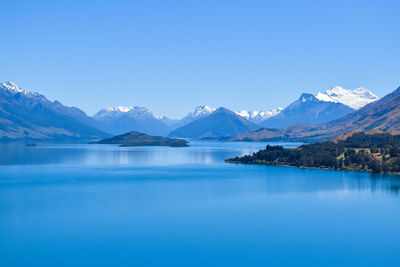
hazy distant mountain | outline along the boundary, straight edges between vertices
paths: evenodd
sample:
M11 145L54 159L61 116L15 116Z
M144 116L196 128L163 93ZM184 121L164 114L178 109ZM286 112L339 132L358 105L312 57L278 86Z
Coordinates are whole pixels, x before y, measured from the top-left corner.
M242 110L238 112L234 112L238 115L256 124L261 122L268 118L269 118L277 114L284 109L280 108L275 108L277 109L272 109L268 111L254 111ZM189 113L176 124L180 127L187 124L195 120L206 117L216 110L216 108L213 108L206 105L201 105L196 107L194 111Z
M189 113L178 122L177 125L178 127L183 126L196 120L199 119L203 118L209 115L217 109L215 108L213 108L206 105L200 105L196 107L194 111Z
M82 111L77 108L64 106L58 101L51 102L44 96L37 93L24 90L14 83L10 82L0 83L0 139L22 139L61 140L72 140L70 141L96 139L109 136L104 132L99 130L85 123L85 122L93 122L93 120Z
M158 116L160 117L155 117L159 120L165 123L169 128L171 130L175 129L177 127L176 125L181 121L177 119L171 119L165 116Z
M354 109L343 104L342 103L321 101L311 94L302 94L299 99L294 102L284 109L278 114L262 122L260 125L267 128L283 128L292 124L321 124L344 116L354 111Z
M322 101L330 102L341 103L354 109L358 109L364 106L369 103L373 102L380 99L370 91L363 87L357 88L353 90L348 90L343 88L339 86L336 86L331 89L324 92L323 93L319 92L317 93L316 98Z
M326 140L334 138L342 134L346 134L356 131L366 131L379 129L383 130L400 131L400 87L394 91L381 99L373 102L341 118L319 125L293 125L283 129L262 129L237 136L234 140L243 140L252 141L269 140L314 141Z
M278 114L284 109L279 107L278 108L269 110L270 111L252 111L242 110L235 113L242 117L254 123L258 124L265 120Z
M169 136L177 137L198 138L209 138L232 137L244 132L252 130L259 128L259 126L253 123L248 121L235 113L225 108L221 107L216 110L209 115L203 118L198 119L171 132Z
M136 131L141 132L152 135L166 135L170 130L170 128L165 121L156 118L152 113L152 112L145 108L136 106L134 107L125 107L119 106L117 107L111 107L101 110L93 116L101 125L102 129L113 134L122 134L127 132Z

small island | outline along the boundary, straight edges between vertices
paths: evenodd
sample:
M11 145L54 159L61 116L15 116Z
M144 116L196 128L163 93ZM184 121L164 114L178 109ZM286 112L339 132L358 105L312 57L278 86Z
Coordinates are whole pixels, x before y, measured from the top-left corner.
M368 132L358 132L340 136L335 140L301 146L293 149L286 149L281 146L272 146L268 145L265 149L246 156L227 159L225 162L236 163L272 165L312 168L361 171L377 173L400 173L400 133L376 130Z
M170 138L159 136L152 136L139 132L133 131L128 133L101 140L96 142L92 142L92 144L118 144L123 147L136 146L159 146L180 147L188 147L188 142L183 139Z

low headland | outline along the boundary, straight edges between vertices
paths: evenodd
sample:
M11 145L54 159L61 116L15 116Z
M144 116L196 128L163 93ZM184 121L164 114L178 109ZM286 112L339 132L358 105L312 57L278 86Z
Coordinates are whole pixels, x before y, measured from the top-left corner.
M340 136L333 140L324 142L305 145L293 149L280 146L273 146L267 145L266 149L241 157L227 158L224 162L235 163L256 164L267 165L286 166L340 170L348 170L378 173L400 173L400 133L377 130L367 132L356 132Z

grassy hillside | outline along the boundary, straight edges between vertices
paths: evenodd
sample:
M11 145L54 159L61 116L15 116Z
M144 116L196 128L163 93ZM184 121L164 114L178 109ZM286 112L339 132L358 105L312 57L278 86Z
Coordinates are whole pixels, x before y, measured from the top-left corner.
M268 146L264 149L250 155L227 159L226 162L232 162L252 164L279 165L301 167L349 170L364 171L378 173L395 173L400 172L400 135L381 131L376 131L372 132L358 132L343 138L308 145L304 145L294 149L286 149L281 146Z

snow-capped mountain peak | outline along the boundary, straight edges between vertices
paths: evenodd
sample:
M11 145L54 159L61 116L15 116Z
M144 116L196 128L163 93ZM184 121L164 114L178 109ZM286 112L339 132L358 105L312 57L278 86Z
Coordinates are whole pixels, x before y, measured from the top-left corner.
M205 115L206 115L210 114L216 110L216 108L213 108L206 105L200 105L196 107L194 112L191 114L196 117L198 116Z
M132 107L126 107L122 106L118 106L116 107L107 107L105 110L109 112L124 112L122 113L128 112L134 108Z
M153 115L150 110L144 107L138 106L125 107L123 106L117 106L115 107L109 107L102 109L93 116L96 119L101 119L113 117L118 117L122 116L127 115L135 117L152 116L154 116Z
M352 90L345 89L339 86L336 86L324 92L317 92L316 98L322 101L329 102L341 103L350 107L354 109L358 109L364 106L369 103L373 102L380 99L370 91L364 87L360 87Z
M25 95L38 96L40 95L38 93L25 90L20 87L15 83L10 81L8 81L6 82L0 83L0 88L4 90L5 90L13 95L19 93L21 93Z
M267 111L252 111L242 110L238 112L236 112L236 114L246 119L255 123L259 123L279 113L284 109L279 107L278 108L269 110Z
M317 98L313 95L308 93L304 93L300 96L299 101L304 102L311 101L315 101L316 99Z
M206 105L198 105L193 112L188 113L185 117L181 119L179 123L180 125L184 125L189 123L195 120L205 117L209 115L217 109L210 107Z
M1 82L0 86L5 89L16 92L22 92L25 91L21 89L18 85L13 82L9 81L6 82L2 83Z
M273 109L266 111L253 111L243 110L236 112L235 113L240 116L247 120L248 120L254 123L258 123L267 119L279 113L284 109L282 108L275 108L277 109ZM190 122L207 116L214 112L217 109L206 105L200 105L196 107L194 111L186 115L181 121L182 125Z

